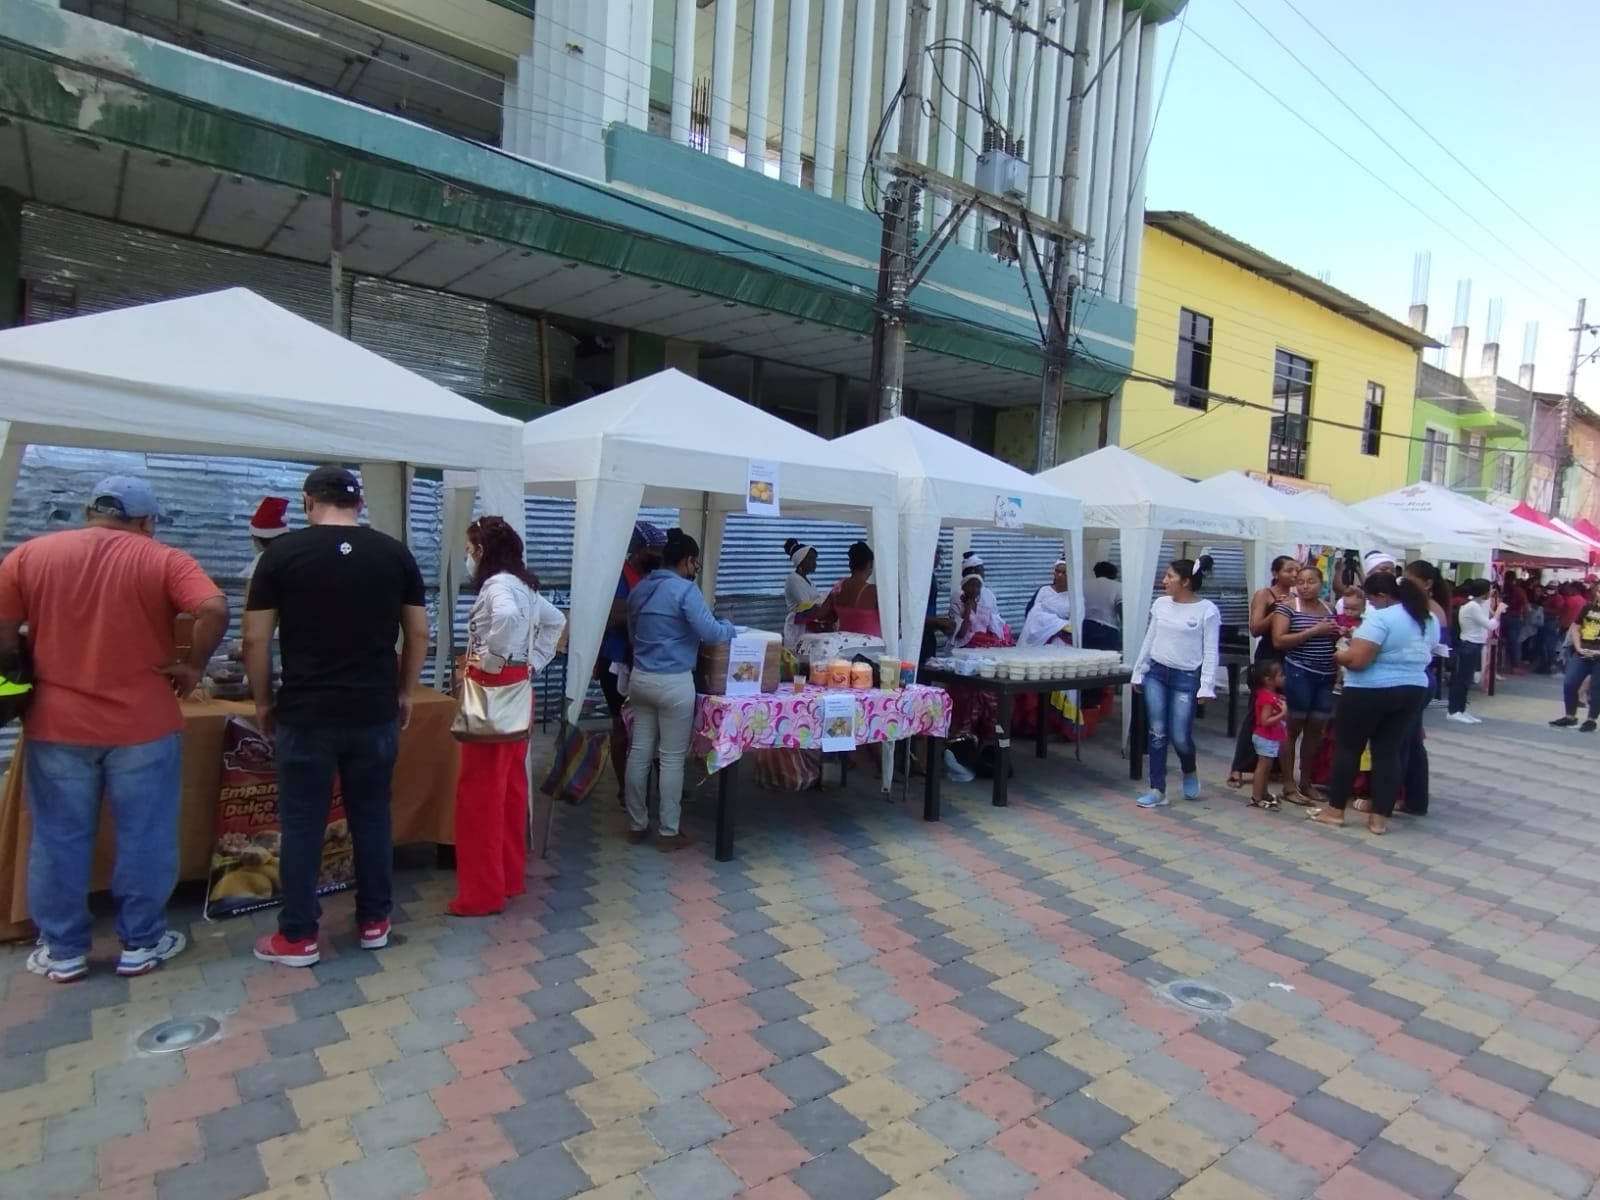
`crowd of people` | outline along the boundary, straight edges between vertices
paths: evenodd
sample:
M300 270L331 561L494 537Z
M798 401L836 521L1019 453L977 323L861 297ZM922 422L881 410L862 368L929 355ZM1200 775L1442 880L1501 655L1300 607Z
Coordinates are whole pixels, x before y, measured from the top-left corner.
M230 626L225 596L193 558L153 537L161 506L143 480L119 476L102 480L87 499L84 527L32 538L0 561L0 665L29 662L36 691L25 716L24 789L33 820L28 865L28 907L41 933L27 968L61 983L87 974L92 922L87 902L102 799L110 804L118 848L111 884L117 904L118 974L142 975L182 952L187 940L165 918L178 870L182 711ZM1509 671L1562 671L1564 713L1550 724L1592 734L1600 713L1600 592L1593 580L1549 586L1509 573L1500 587L1472 578L1450 588L1434 564L1371 553L1329 591L1321 568L1281 556L1249 607L1248 632L1258 640L1250 676L1252 699L1227 780L1264 809L1278 806L1271 782L1320 825L1341 825L1352 808L1380 835L1395 812L1428 812L1428 770L1422 715L1448 660L1448 719L1471 724L1470 688L1499 642ZM318 882L330 805L338 783L352 841L357 942L368 950L388 945L393 901L390 796L401 731L407 727L429 640L421 573L404 543L360 523L360 481L343 467L320 467L306 476L300 500L307 526L288 532L285 501L265 502L250 525L258 556L248 575L241 645L259 732L272 738L279 791L281 905L276 930L256 942L257 958L300 968L320 961ZM472 609L458 679L517 700L503 736L463 737L456 797L457 894L447 911L465 918L495 914L524 889L528 793L524 762L532 715L528 683L555 655L566 620L541 594L518 531L500 516L482 516L466 530ZM689 844L679 821L695 698L693 671L702 645L728 642L739 630L712 614L697 583L702 559L693 536L635 524L595 672L614 720L613 759L632 843L651 839L648 781L660 770L655 843L668 852ZM1215 697L1222 613L1202 592L1213 563L1206 556L1169 563L1131 673L1148 721L1149 779L1140 807L1168 805L1168 750L1177 755L1183 799L1202 797L1193 730L1196 706ZM1036 591L1015 640L977 554L967 554L947 608L939 610L935 560L922 658L939 632L957 649L1046 644L1074 637L1065 563ZM859 541L848 549L848 572L824 595L813 583L816 548L790 540L785 642L812 628L880 634L872 548ZM1121 591L1114 565L1098 562L1085 588L1083 646L1121 648ZM953 686L951 739L980 757L1002 732L992 691ZM188 648L174 658L174 622L180 614L193 618ZM623 737L623 703L631 709L631 736Z
M1524 648L1540 612L1558 632L1565 712L1550 724L1594 733L1600 710L1600 586L1592 579L1547 588L1508 572L1504 589L1477 577L1450 586L1434 563L1417 559L1402 567L1393 556L1375 550L1330 590L1321 568L1283 555L1272 562L1269 583L1250 597L1247 631L1256 640L1250 672L1250 717L1239 730L1227 783L1237 790L1249 785L1251 805L1276 810L1281 800L1303 807L1320 824L1341 825L1349 808L1365 814L1368 831L1381 836L1395 811L1424 816L1429 806L1429 775L1422 716L1441 681L1447 680L1446 720L1464 724L1482 723L1469 709L1470 696L1498 641ZM1167 805L1167 751L1178 755L1184 799L1201 798L1193 731L1196 707L1215 696L1219 611L1200 594L1210 563L1177 559L1166 570L1132 674L1146 716L1150 782L1136 802L1145 809Z

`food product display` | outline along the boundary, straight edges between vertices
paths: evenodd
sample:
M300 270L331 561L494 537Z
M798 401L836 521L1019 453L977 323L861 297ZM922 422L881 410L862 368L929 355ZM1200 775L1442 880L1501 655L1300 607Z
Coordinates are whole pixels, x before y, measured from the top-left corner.
M850 687L855 690L870 690L874 687L873 670L870 663L851 663L850 674Z
M830 632L803 634L799 640L798 657L810 662L827 661L840 658L851 659L858 654L873 660L885 653L885 644L882 638L864 634Z
M981 678L1020 681L1063 681L1104 676L1124 668L1121 653L1114 651L1103 651L1061 646L995 648L967 651L956 651L951 655L928 660L928 668Z
M829 664L827 685L830 689L847 690L851 685L851 665L849 661L844 659L834 659Z

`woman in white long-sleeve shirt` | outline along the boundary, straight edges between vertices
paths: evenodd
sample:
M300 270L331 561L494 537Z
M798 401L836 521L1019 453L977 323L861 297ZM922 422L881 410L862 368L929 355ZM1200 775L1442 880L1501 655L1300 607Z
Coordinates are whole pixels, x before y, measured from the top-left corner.
M1499 626L1500 605L1498 601L1491 598L1491 585L1487 579L1473 579L1462 585L1462 592L1467 598L1458 611L1459 632L1448 692L1448 719L1456 723L1481 724L1481 719L1467 712L1469 692L1474 678L1483 666L1486 645Z
M490 743L467 742L461 745L455 811L456 854L458 893L447 909L453 916L486 916L502 911L508 899L525 892L528 787L526 763L527 739ZM499 516L485 516L472 523L467 532L468 564L477 597L468 620L466 670L473 679L489 688L519 683L542 670L553 657L566 622L561 613L538 593L538 579L525 567L523 538Z
M1218 607L1198 595L1212 562L1204 555L1199 560L1179 559L1170 564L1161 582L1166 593L1153 602L1148 629L1132 671L1132 687L1143 695L1148 724L1149 790L1136 801L1143 808L1166 806L1167 752L1169 744L1176 751L1182 772L1182 791L1186 800L1199 800L1200 792L1193 735L1196 699L1214 699L1221 619Z

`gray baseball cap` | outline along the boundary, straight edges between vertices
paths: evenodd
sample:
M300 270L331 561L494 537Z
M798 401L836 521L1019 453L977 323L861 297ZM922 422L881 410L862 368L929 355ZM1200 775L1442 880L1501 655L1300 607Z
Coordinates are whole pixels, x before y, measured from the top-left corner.
M104 513L132 520L162 516L162 511L153 491L144 480L130 476L116 475L102 479L93 489L90 500L90 507Z

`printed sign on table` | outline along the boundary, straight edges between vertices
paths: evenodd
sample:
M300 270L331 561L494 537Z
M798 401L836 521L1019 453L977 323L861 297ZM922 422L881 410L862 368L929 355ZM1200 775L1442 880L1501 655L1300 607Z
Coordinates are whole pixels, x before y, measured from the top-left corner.
M747 474L746 513L753 515L776 517L780 515L779 478L779 467L776 461L752 459L748 461Z
M224 730L221 778L211 866L205 909L207 919L244 913L281 903L280 867L281 831L274 746L249 722L239 717L229 717ZM337 778L323 844L318 890L320 895L345 889L353 884L352 846Z
M768 641L764 638L745 636L738 636L731 641L728 654L728 670L725 686L725 695L748 695L759 694L762 689L762 676Z
M847 751L854 750L857 744L857 698L853 692L835 692L825 694L822 698L822 735L820 747L824 752Z

